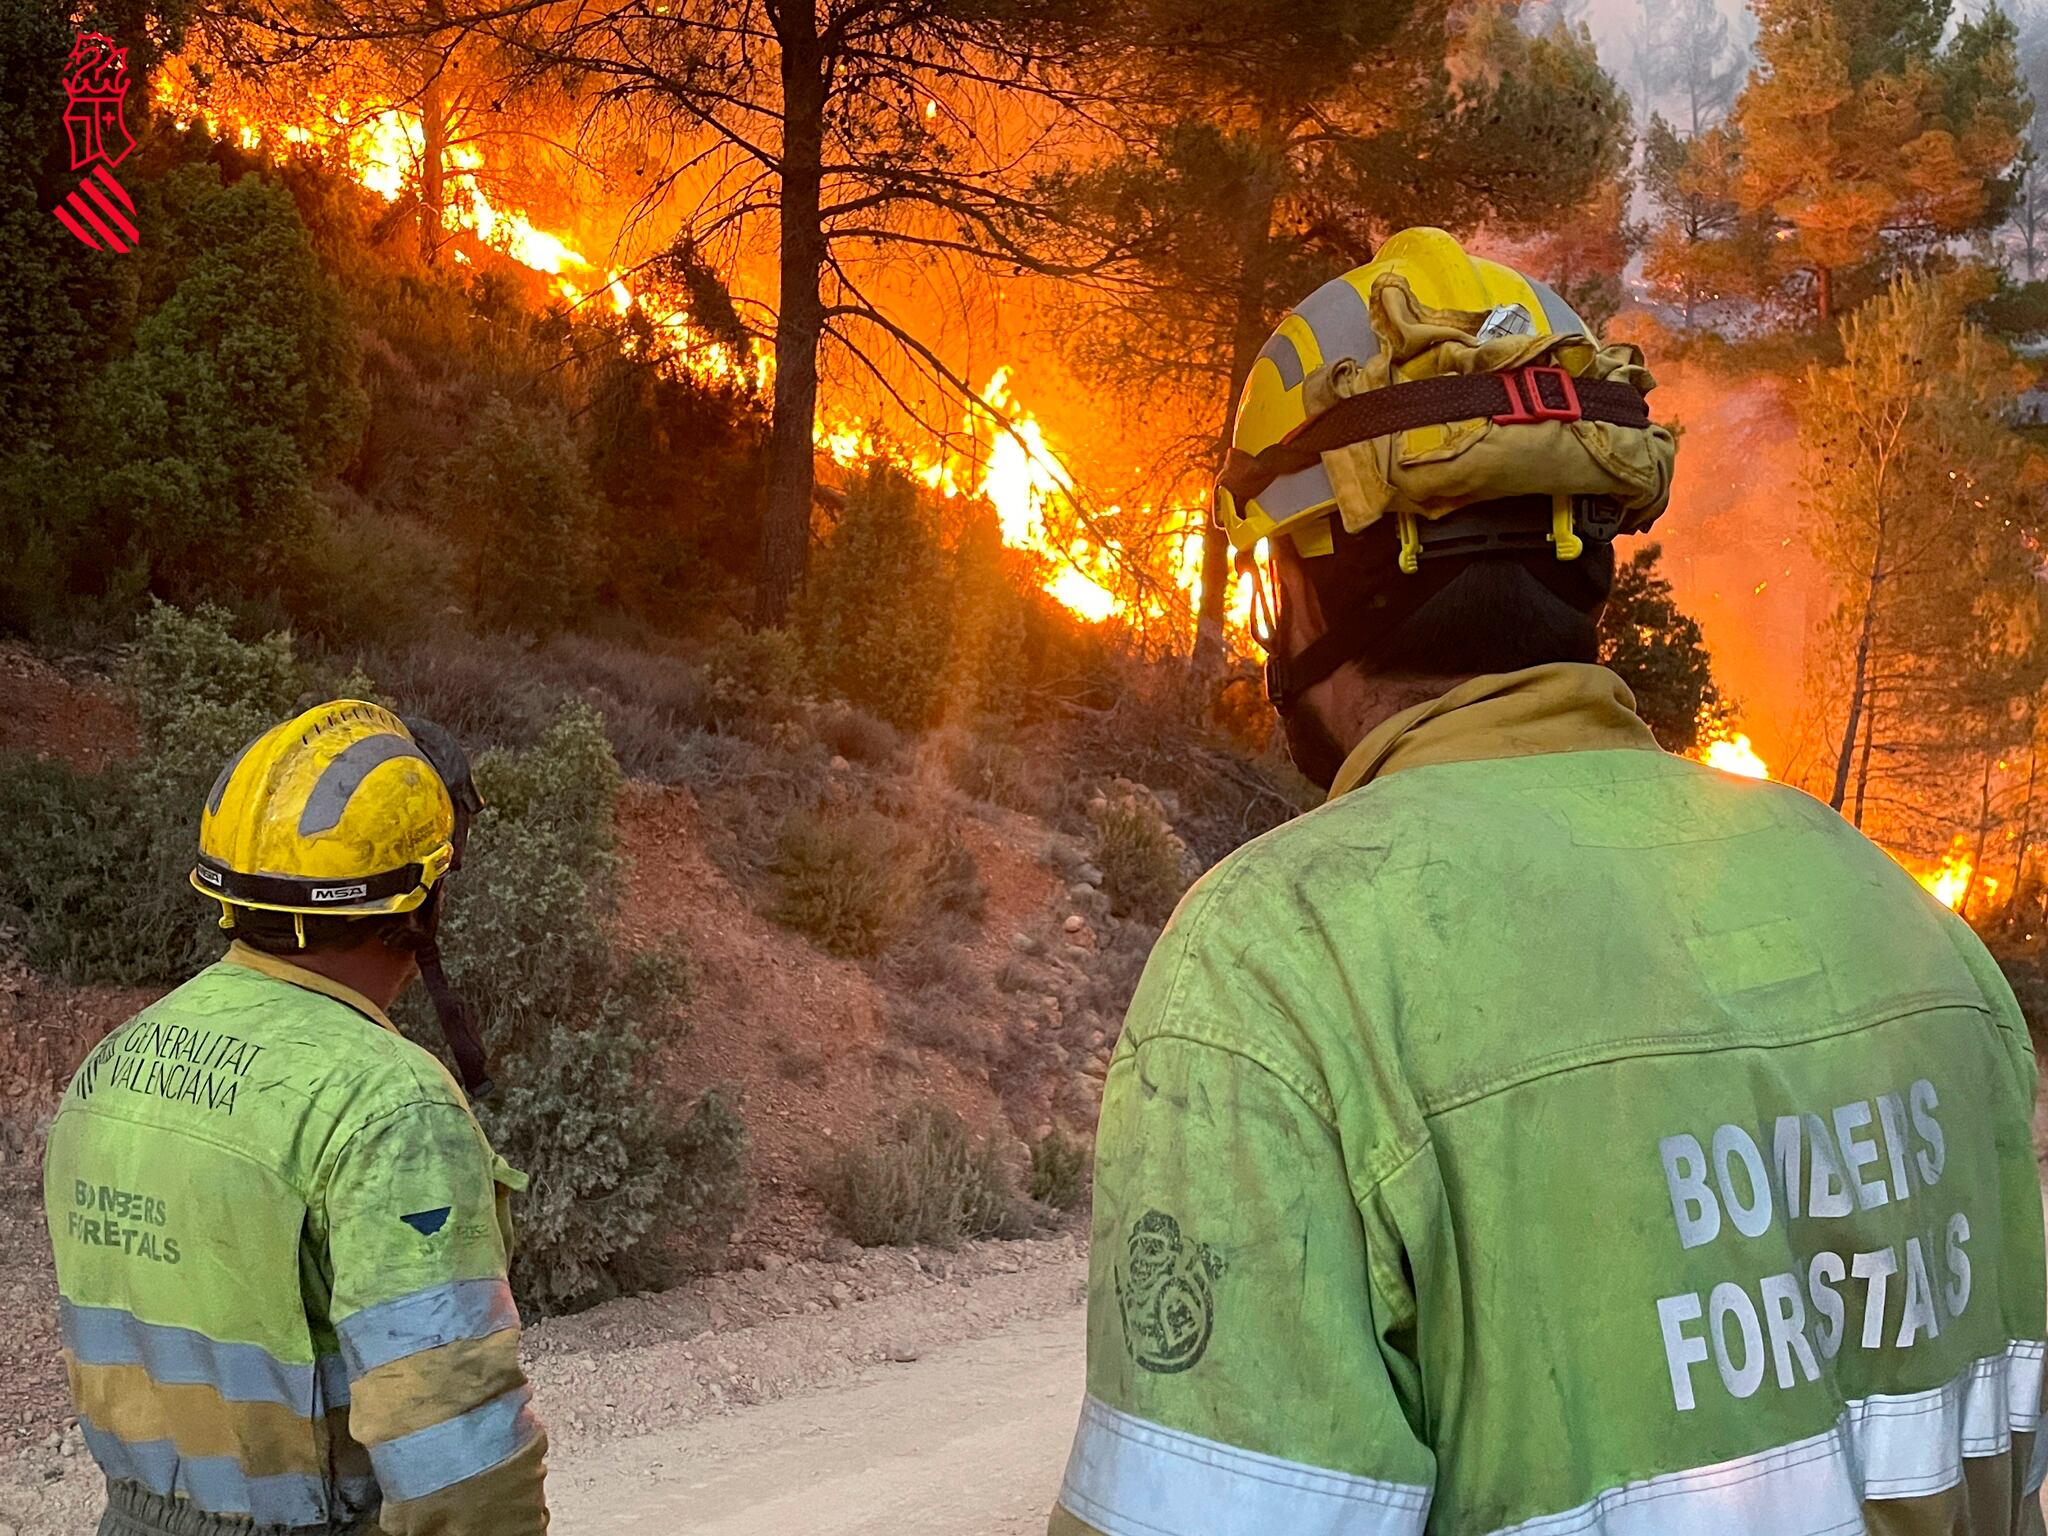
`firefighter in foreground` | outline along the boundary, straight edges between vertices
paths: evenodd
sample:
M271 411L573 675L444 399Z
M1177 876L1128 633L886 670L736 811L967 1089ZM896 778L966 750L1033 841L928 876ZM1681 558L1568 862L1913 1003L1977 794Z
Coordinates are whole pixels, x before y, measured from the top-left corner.
M1787 787L1733 778L1659 751L1620 679L1596 665L1595 623L1613 581L1612 538L1646 529L1667 505L1675 443L1644 405L1652 380L1634 347L1600 345L1554 292L1421 228L1390 239L1374 262L1315 292L1282 322L1247 381L1216 510L1259 587L1270 691L1300 767L1331 788L1330 803L1228 858L1185 898L1145 971L1108 1076L1098 1143L1087 1396L1052 1531L1120 1536L1807 1536L2038 1532L2045 1289L2041 1202L2029 1131L2036 1067L2014 998L1971 931L1823 804Z
M508 1286L506 1196L525 1180L491 1152L462 1091L435 1058L396 1033L385 1011L423 973L471 1091L486 1090L481 1050L441 972L434 934L440 899L478 801L459 747L439 728L346 700L312 710L261 735L224 769L204 805L194 886L217 901L234 941L226 956L109 1037L75 1075L50 1132L44 1189L60 1292L65 1359L85 1441L110 1483L102 1536L387 1532L407 1536L521 1536L546 1529L542 1433L518 1359L520 1323Z

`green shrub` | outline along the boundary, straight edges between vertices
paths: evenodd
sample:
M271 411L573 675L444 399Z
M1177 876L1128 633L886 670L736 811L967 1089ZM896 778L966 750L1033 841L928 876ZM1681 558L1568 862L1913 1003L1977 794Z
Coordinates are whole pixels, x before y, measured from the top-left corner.
M1031 773L1029 760L1021 749L1011 743L976 734L945 757L949 777L958 789L974 798L1011 809L1034 813L1042 811L1044 798Z
M551 634L584 613L597 572L602 507L566 421L559 411L514 405L499 395L489 399L463 446L450 458L439 494L461 554L460 590L478 627L541 635Z
M851 1240L863 1246L926 1244L949 1247L967 1239L1023 1237L1032 1230L1031 1212L1018 1197L993 1147L975 1147L959 1117L942 1108L924 1107L905 1115L895 1140L878 1148L851 1150L830 1167L820 1185L826 1205Z
M168 293L135 327L133 345L99 373L85 391L75 431L91 448L77 503L84 536L75 547L75 586L100 591L110 563L133 549L147 550L152 591L182 597L262 590L287 572L310 527L317 480L346 464L361 436L365 414L355 333L342 296L316 257L290 193L277 182L251 174L223 187L217 167L199 163L175 170L152 190L164 205L147 246L151 285Z
M204 605L188 614L159 603L147 612L121 671L141 725L141 757L91 776L54 763L18 758L0 765L0 813L8 830L8 854L0 863L0 907L21 931L31 965L72 982L131 984L180 980L223 950L216 908L189 888L201 803L225 762L251 738L293 713L308 679L284 636L246 643L232 635L224 612Z
M1089 811L1093 832L1093 858L1103 874L1103 887L1116 914L1156 925L1166 919L1186 887L1182 846L1152 798L1121 786L1117 794L1092 802Z
M1088 1193L1089 1160L1085 1144L1055 1126L1045 1137L1033 1145L1028 1190L1031 1198L1061 1211L1072 1211Z
M716 730L731 731L751 722L774 724L793 718L807 680L807 666L800 642L790 631L775 629L749 631L733 623L725 626L703 657L709 721Z
M951 637L947 564L934 517L916 485L899 470L877 460L850 492L838 530L816 555L797 607L798 628L820 679L860 707L901 729L918 729L930 723L943 691Z
M775 918L806 935L828 952L844 956L872 956L885 948L911 910L915 899L918 850L907 828L874 810L844 807L833 811L797 811L782 826L773 869L780 883Z
M476 820L463 870L451 882L443 928L451 975L469 1002L491 1053L500 1094L477 1109L496 1148L533 1180L520 1208L521 1238L512 1280L523 1303L547 1313L606 1298L632 1270L635 1249L672 1210L679 1163L644 1064L656 1030L671 1032L688 984L681 962L660 952L620 955L610 940L618 893L614 817L620 778L595 711L572 703L530 749L484 753L475 768L486 807ZM422 1039L437 1039L424 998L411 996L401 1006L409 1027Z
M677 1166L675 1209L677 1222L687 1236L690 1258L699 1265L710 1265L723 1253L751 1205L754 1191L751 1170L751 1139L736 1098L728 1090L713 1088L703 1095L669 1145Z
M366 506L344 512L324 501L314 509L307 531L276 589L277 620L333 646L417 642L446 628L444 616L455 594L455 561L444 536L416 519Z

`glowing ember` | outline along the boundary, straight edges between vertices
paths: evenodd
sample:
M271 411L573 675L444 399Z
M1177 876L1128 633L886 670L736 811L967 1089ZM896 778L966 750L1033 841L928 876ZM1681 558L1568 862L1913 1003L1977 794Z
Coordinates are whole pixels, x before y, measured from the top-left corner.
M1771 778L1769 766L1756 751L1748 735L1736 731L1705 743L1697 759L1709 766L1735 775L1762 780Z

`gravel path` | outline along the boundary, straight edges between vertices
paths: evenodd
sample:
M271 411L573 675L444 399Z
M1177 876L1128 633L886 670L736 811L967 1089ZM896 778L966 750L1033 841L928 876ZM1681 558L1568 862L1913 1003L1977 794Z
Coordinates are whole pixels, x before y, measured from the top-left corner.
M551 1484L561 1532L683 1531L721 1536L800 1531L836 1536L872 1531L911 1536L917 1525L861 1522L866 1513L932 1507L946 1536L1041 1529L1081 1397L1081 1314L1087 1272L1082 1239L1072 1235L1044 1241L977 1244L951 1254L877 1250L834 1264L807 1262L723 1275L659 1296L628 1299L529 1329L527 1363L552 1440ZM72 1432L0 1464L0 1536L83 1536L94 1528L102 1485ZM838 1524L820 1523L821 1509L746 1504L753 1496L803 1487L837 1506ZM638 1499L652 1523L629 1524ZM872 1476L833 1483L873 1464Z

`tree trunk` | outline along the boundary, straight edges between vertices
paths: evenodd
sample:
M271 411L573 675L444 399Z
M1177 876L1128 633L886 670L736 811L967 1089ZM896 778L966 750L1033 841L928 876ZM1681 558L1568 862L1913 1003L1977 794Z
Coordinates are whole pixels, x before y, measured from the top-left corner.
M1851 766L1865 708L1865 699L1883 559L1883 521L1880 515L1878 536L1875 540L1866 594L1866 603L1855 655L1848 714L1838 755L1835 777L1829 805L1839 813L1845 803Z
M1863 743L1858 769L1852 822L1860 831L1864 824L1864 812L1876 727L1876 706L1874 702L1867 702L1864 711Z
M2038 703L2030 713L2028 734L2030 746L2026 784L2022 803L2021 824L2015 852L2015 867L2012 897L2008 909L2009 918L2020 911L2022 901L2027 900L2025 880L2032 836L2032 825L2034 817L2034 798L2037 782L2039 747L2038 735L2039 719Z
M1218 441L1218 471L1231 449L1238 398L1268 336L1267 253L1276 198L1268 196L1248 210L1239 245L1240 258L1232 324L1230 383ZM1205 693L1219 685L1226 661L1226 621L1232 564L1229 538L1211 517L1204 525L1200 602L1189 674L1198 691ZM1271 145L1268 152L1284 152Z
M447 106L441 77L438 69L427 83L420 96L422 137L419 230L422 261L431 268L435 263L445 234L446 170L448 135Z
M1831 322L1834 312L1834 273L1831 267L1818 267L1816 271L1817 299L1819 319L1823 326Z
M1963 897L1957 908L1958 915L1967 919L1971 901L1982 878L1982 864L1991 816L1991 782L1995 755L1987 750L1981 782L1979 814L1970 874Z
M820 284L826 242L820 219L825 84L817 37L816 0L785 0L777 13L784 129L780 176L779 225L780 239L779 294L775 350L776 373L769 440L769 465L757 571L755 621L764 627L782 624L807 567L815 473L814 438L818 384L818 352L824 323Z
M438 32L428 39L422 62L427 72L420 95L421 135L421 168L419 230L422 261L429 267L435 266L446 232L446 182L450 116L445 79L454 56ZM423 9L424 19L437 24L447 20L444 0L428 0Z

